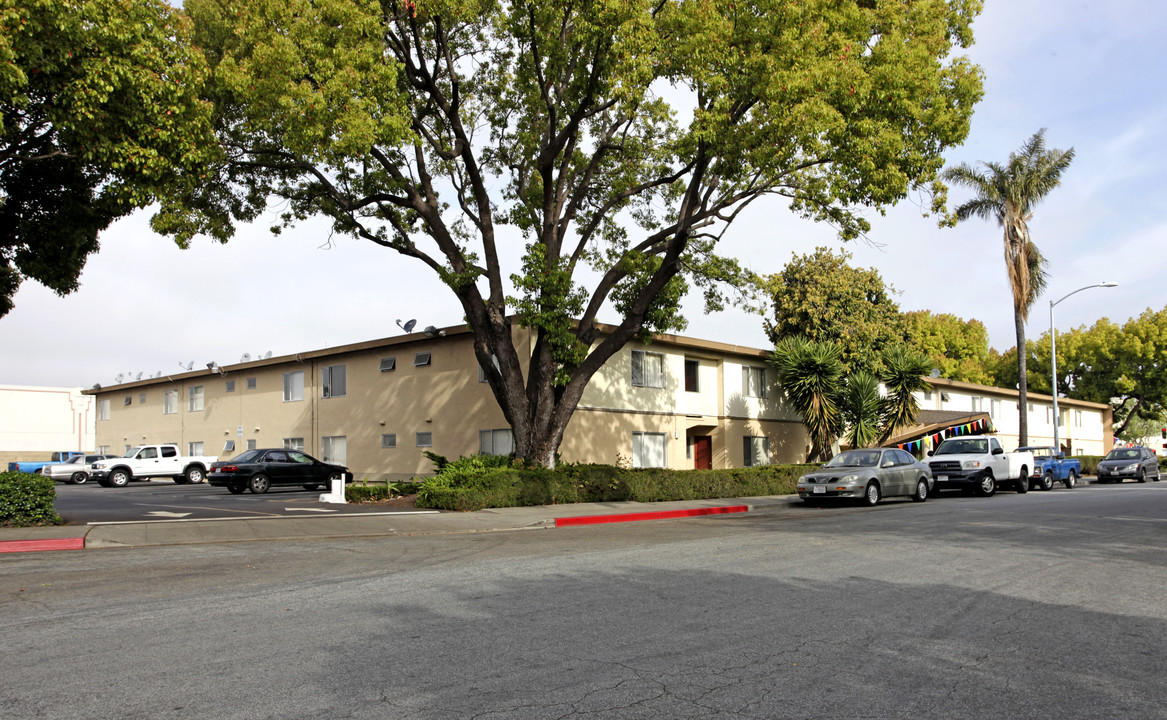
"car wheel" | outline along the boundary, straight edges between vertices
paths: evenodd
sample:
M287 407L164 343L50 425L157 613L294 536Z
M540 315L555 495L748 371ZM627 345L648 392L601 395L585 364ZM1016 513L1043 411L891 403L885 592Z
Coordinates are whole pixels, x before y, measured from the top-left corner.
M1146 476L1145 469L1140 468L1139 472L1138 470L1137 482L1142 483L1146 483Z
M118 469L110 473L108 477L110 485L114 487L125 487L130 482L130 476L127 470Z
M264 475L260 474L252 477L247 485L253 494L259 494L266 493L270 486L270 480Z
M205 473L202 467L192 466L187 469L185 473L185 478L188 483L195 484L202 483L205 479Z
M1052 474L1047 471L1042 477L1040 481L1039 486L1042 491L1049 491L1053 486L1054 482Z
M1014 483L1014 489L1019 494L1024 494L1028 492L1030 486L1027 468L1022 468L1022 474Z
M239 484L232 484L227 486L228 491L232 494L241 494L247 489L245 485Z
M881 492L878 483L872 481L868 483L865 491L863 500L864 504L870 507L878 504L881 498Z
M983 477L976 489L977 493L983 497L990 497L995 493L996 487L995 478L990 474Z
M1072 489L1075 487L1077 480L1077 475L1072 469L1068 474L1066 479L1063 481L1066 488L1068 489Z
M73 484L78 485L86 483L89 477L86 472L79 471L74 473L73 473L70 479L70 483Z
M915 493L911 497L912 500L916 502L923 502L927 500L928 496L928 488L926 479L921 478L918 482Z
M1161 469L1157 469L1153 481L1156 482L1160 481L1161 477Z

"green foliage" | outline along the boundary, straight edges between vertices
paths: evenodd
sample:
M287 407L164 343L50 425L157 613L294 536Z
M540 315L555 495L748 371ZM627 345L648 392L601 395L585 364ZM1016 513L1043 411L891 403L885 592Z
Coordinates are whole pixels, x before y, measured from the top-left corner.
M40 525L57 525L63 522L54 510L55 493L54 482L49 478L38 475L14 471L0 472L0 526L11 526L18 527Z
M849 445L854 448L871 447L879 438L881 425L881 412L883 405L879 390L879 382L875 376L865 371L859 371L848 377L843 398L843 415L847 424L846 439Z
M346 501L350 503L377 502L416 493L418 484L414 482L364 482L360 483L350 483L345 486L345 493Z
M770 357L770 362L778 371L778 382L791 406L801 415L812 440L812 447L809 459L828 459L831 445L844 429L844 418L840 408L842 380L846 372L836 347L832 342L818 342L795 336L780 340Z
M505 507L578 503L627 501L650 502L729 497L745 497L794 493L799 476L815 465L780 465L720 470L632 469L606 465L564 464L553 470L539 467L489 467L484 463L467 462L458 473L440 474L423 482L418 493L418 507L452 510L471 511L489 507Z
M921 353L901 347L888 349L884 356L885 369L880 377L884 383L887 394L883 403L882 414L882 425L884 429L881 441L886 441L898 428L910 426L915 423L919 412L919 407L916 393L929 386L923 377L929 374L933 368L931 361Z
M813 254L795 257L780 273L766 278L765 286L773 304L773 319L765 322L766 332L775 345L790 337L801 337L817 343L832 343L837 349L846 374L861 370L877 374L883 370L882 354L888 348L904 342L904 327L898 306L892 298L895 290L886 286L875 268L862 269L851 267L847 262L851 256L844 250L837 254L820 246Z
M942 378L992 386L995 380L990 359L991 350L987 331L983 323L975 319L966 321L952 314L936 314L925 310L906 312L902 316L908 345L924 353L939 371Z
M190 46L191 23L177 10L161 0L9 0L0 3L0 317L11 309L12 296L24 278L33 278L61 295L74 291L88 255L98 249L97 235L114 220L154 201L161 191L179 192L199 183L204 168L217 151L210 127L210 107L199 98L206 72L203 57Z

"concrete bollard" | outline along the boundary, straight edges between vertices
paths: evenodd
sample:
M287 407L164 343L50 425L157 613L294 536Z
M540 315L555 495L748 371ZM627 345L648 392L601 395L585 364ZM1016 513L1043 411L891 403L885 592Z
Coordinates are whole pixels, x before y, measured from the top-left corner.
M320 495L319 502L330 503L346 504L344 476L335 476L330 479L331 487L331 491Z

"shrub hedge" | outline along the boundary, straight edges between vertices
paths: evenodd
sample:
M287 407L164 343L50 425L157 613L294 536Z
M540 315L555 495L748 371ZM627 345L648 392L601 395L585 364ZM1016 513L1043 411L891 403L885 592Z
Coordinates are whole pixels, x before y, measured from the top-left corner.
M363 482L361 483L353 483L346 485L345 490L346 501L350 503L374 502L415 493L418 484L407 482L377 482L371 483Z
M49 477L15 471L0 472L0 526L20 527L38 525L55 525L63 522L54 509L55 493L54 483Z
M506 507L594 502L633 501L645 502L790 494L795 492L798 477L818 465L778 465L716 470L632 469L608 465L561 464L554 470L517 464L507 458L473 456L446 463L435 476L425 480L418 486L417 506L438 509L471 511L489 507Z

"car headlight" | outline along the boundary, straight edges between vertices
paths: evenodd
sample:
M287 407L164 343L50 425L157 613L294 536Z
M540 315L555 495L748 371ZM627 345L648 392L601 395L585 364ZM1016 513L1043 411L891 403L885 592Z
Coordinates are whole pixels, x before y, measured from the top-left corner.
M856 474L849 474L842 477L837 481L840 483L855 483L859 481L859 476Z
M967 460L962 462L962 467L965 469L978 469L981 465L981 461L977 460Z
M807 483L807 478L809 477L804 475L804 476L799 477L798 481L798 484L803 484Z
M1123 467L1122 471L1126 472L1130 472L1137 471L1138 467L1138 464L1133 464Z
M92 464L92 469L96 470L100 470L105 469L105 464L100 462Z

